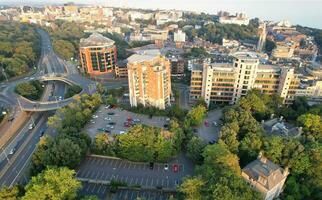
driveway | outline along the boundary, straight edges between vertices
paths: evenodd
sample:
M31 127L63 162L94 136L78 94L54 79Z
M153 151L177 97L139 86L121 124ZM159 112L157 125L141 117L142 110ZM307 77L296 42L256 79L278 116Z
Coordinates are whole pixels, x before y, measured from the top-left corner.
M218 141L219 133L221 126L221 124L219 120L222 116L222 109L218 109L218 110L209 111L206 118L202 124L197 128L197 132L195 134L202 138L206 141L208 142L213 141ZM217 125L214 125L213 122L216 122ZM206 121L208 122L206 126Z

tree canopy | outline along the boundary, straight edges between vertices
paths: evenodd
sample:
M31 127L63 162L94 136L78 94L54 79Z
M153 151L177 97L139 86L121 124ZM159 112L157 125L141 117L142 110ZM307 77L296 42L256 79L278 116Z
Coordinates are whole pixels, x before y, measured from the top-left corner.
M0 81L5 80L6 76L8 78L25 74L33 67L34 67L36 63L40 53L40 41L39 36L36 32L35 28L28 24L13 22L2 22L0 25L0 67L1 72L0 75ZM3 67L4 72L1 71Z
M53 168L49 167L41 173L31 179L31 180L27 185L25 189L26 191L25 195L22 198L22 200L32 200L36 199L43 200L49 199L54 200L63 200L61 199L71 200L76 199L78 190L81 188L81 182L75 179L75 172L64 167L62 168Z

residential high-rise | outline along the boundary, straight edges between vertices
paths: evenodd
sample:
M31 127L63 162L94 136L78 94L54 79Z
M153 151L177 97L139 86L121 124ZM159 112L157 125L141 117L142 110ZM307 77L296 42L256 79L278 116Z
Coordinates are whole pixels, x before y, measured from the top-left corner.
M135 54L129 57L127 66L128 70L128 76L129 92L130 102L131 106L136 106L140 104L144 106L150 106L155 107L160 109L164 109L168 106L170 106L171 82L171 75L170 62L163 56L161 56L159 50L151 50L149 51L141 52L141 54Z
M114 41L101 35L102 34L94 33L85 39L81 39L80 44L80 59L82 67L88 74L93 75L98 75L110 73L114 70L117 62L117 52L115 44L114 46Z
M299 79L297 74L295 74L294 69L287 67L283 67L271 65L264 65L260 64L258 55L253 52L238 52L234 54L233 63L212 63L206 62L200 65L196 64L193 67L191 75L190 100L195 100L201 98L205 100L208 105L211 103L221 104L222 103L233 104L240 98L246 95L249 90L255 88L264 93L271 94L277 93L284 98L284 102L287 104L291 103L295 98L297 89L299 86Z

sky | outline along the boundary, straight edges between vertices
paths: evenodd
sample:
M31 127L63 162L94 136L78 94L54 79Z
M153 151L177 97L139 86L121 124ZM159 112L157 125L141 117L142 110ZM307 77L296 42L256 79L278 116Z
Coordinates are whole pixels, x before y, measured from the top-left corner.
M32 3L42 4L42 5L51 3L55 4L60 3L65 3L71 1L82 4L90 4L94 5L97 4L109 6L126 7L138 8L171 9L186 10L210 13L215 14L219 11L222 10L228 11L232 13L239 12L244 12L251 18L257 17L264 20L272 20L277 21L284 20L288 20L293 24L297 24L322 29L322 0L0 0L0 5L10 2L11 4L14 3L29 5Z

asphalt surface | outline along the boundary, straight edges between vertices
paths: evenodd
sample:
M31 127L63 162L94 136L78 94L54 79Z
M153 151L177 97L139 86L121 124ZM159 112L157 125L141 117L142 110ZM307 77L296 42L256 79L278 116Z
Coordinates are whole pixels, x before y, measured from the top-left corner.
M112 109L106 109L105 106L101 106L93 115L91 120L84 129L85 129L86 134L87 132L91 138L95 138L96 134L103 132L98 130L100 128L105 128L111 132L113 134L118 134L122 131L126 132L127 130L131 128L132 127L126 127L124 126L124 122L126 122L128 118L137 119L139 119L141 124L144 124L162 128L167 122L165 117L158 116L154 116L150 119L147 115L138 114L134 113L124 110L118 109L120 108ZM114 125L110 125L111 122ZM94 116L98 116L96 117L94 119ZM112 112L112 115L108 115L111 114Z
M131 190L127 189L117 190L117 192L115 193L110 193L109 191L109 187L103 184L89 183L82 183L83 187L81 191L80 192L81 195L94 195L98 197L100 199L123 200L135 200L140 197L149 200L167 200L172 195L175 193L171 192L158 191L144 190L140 189L140 190L131 189Z
M191 161L186 158L182 153L178 157L172 160L167 163L154 163L153 169L151 169L149 163L143 163L133 162L125 160L114 158L91 156L87 157L81 164L77 172L76 177L83 181L88 181L96 183L107 183L113 180L126 183L130 186L135 186L139 185L144 188L156 189L157 187L169 189L176 189L177 185L181 183L183 178L188 175L192 175L194 167ZM178 166L177 171L174 170L174 166ZM169 166L166 169L165 165Z
M207 114L206 118L203 122L196 130L195 134L202 138L203 139L208 142L213 141L218 141L219 134L221 127L221 123L220 119L222 116L222 109L218 109L218 110L209 111Z
M2 153L6 152L10 152L13 147L15 148L14 154L8 157L9 161L7 159L1 163L0 176L0 186L11 186L15 184L20 183L26 182L28 178L26 174L30 161L32 155L36 147L42 133L44 131L47 129L47 119L50 113L35 113L31 115L35 121L35 126L31 131L29 128L30 120L16 136L9 145ZM55 72L56 73L64 73L65 71L64 67L53 52L48 34L41 30L38 31L41 37L42 48L40 61L38 67L38 72L31 77L27 77L23 79L8 83L9 87L8 87L2 92L10 98L10 91L14 88L17 83L29 80L34 80L37 76L42 75L48 72L49 73ZM51 88L51 89L46 86L46 90L52 90L54 96L64 96L65 90L65 85L55 83L55 89ZM48 91L42 99L48 100L49 98ZM12 103L18 103L13 101L12 101Z

